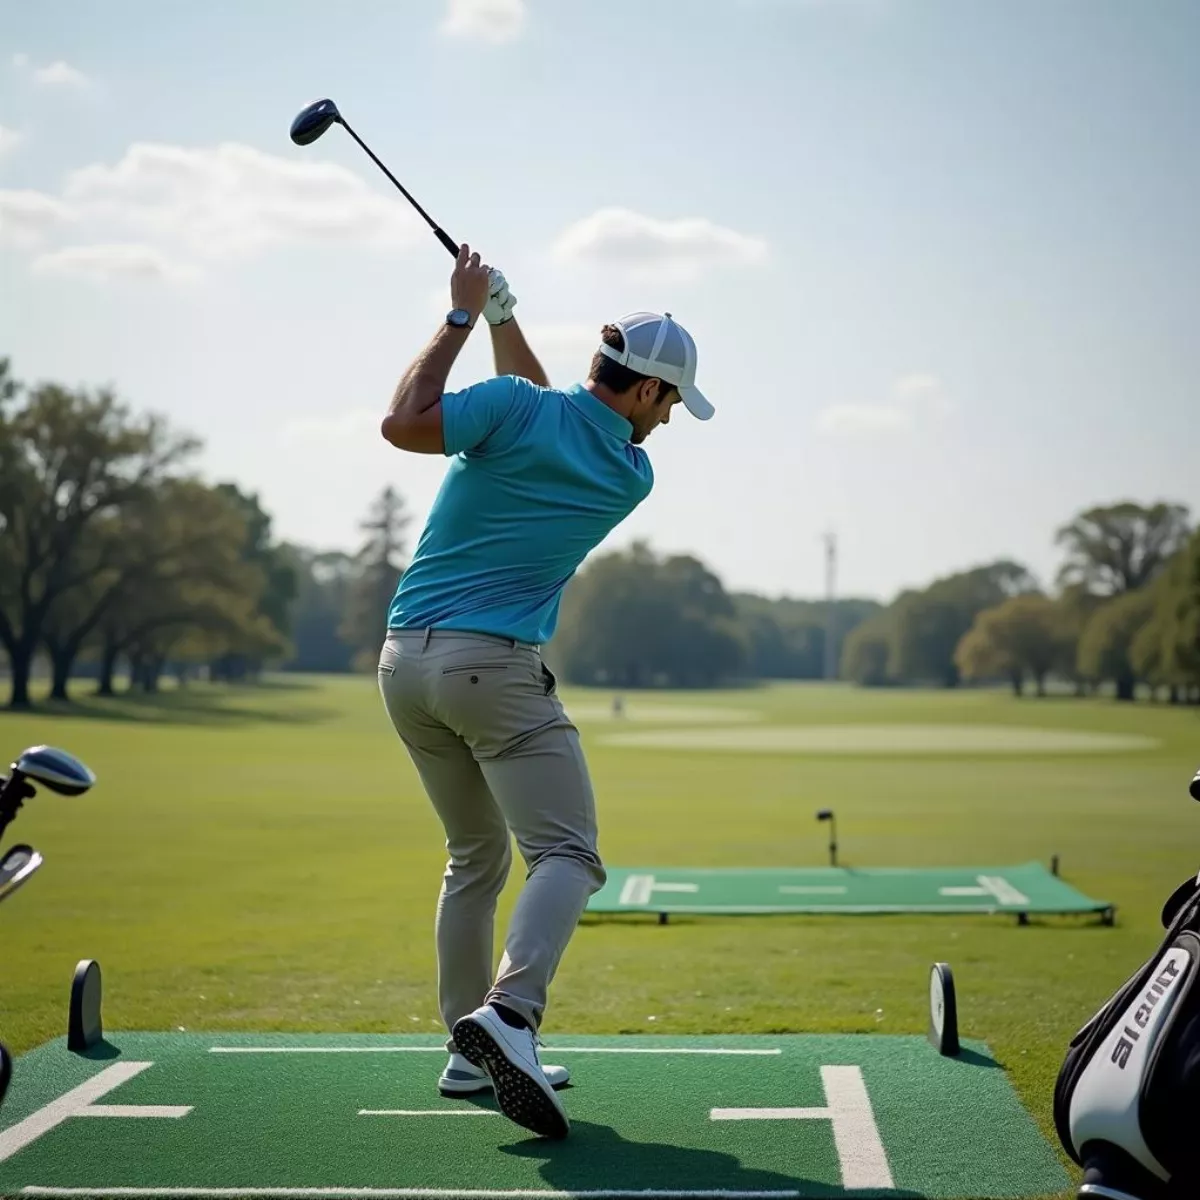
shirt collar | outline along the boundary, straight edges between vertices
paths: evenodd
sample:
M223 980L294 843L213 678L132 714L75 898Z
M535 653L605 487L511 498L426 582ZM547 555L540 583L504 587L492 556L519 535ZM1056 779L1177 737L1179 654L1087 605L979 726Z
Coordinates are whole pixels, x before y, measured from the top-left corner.
M626 441L631 439L633 431L631 422L598 399L580 382L566 390L567 396L578 410L588 419L608 432Z

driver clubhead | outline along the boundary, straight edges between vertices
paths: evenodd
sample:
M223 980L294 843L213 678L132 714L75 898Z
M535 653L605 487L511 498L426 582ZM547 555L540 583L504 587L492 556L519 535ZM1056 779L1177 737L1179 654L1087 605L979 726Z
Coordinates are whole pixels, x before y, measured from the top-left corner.
M26 882L44 862L41 854L27 844L19 844L12 847L0 857L0 900L4 900Z
M298 145L304 146L312 143L324 134L333 123L342 121L336 105L332 100L326 98L310 104L294 118L290 131L291 140Z
M77 758L63 750L44 745L27 748L12 766L30 780L60 794L77 797L89 790L96 782L96 775Z

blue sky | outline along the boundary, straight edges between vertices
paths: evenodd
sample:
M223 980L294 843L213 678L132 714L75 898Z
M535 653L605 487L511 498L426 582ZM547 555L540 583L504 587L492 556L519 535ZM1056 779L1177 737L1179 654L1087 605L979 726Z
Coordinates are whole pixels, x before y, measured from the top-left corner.
M258 490L282 537L350 547L371 497L392 482L423 520L446 464L392 450L376 432L396 380L447 310L450 258L343 130L301 149L287 138L292 116L311 99L331 95L356 129L455 239L468 241L509 276L521 321L557 384L583 375L600 325L626 310L669 309L698 339L701 383L719 410L708 424L681 417L649 439L657 489L607 545L644 537L660 550L697 552L734 588L817 595L823 586L822 532L838 531L841 591L880 596L997 555L1019 558L1049 581L1057 562L1052 530L1083 506L1120 498L1181 500L1200 516L1195 436L1200 429L1200 4L1170 0L693 0L441 0L390 4L260 0L236 6L0 2L0 345L21 378L116 388L136 410L155 409L204 440L203 474ZM462 386L491 371L486 333L477 332L450 381Z

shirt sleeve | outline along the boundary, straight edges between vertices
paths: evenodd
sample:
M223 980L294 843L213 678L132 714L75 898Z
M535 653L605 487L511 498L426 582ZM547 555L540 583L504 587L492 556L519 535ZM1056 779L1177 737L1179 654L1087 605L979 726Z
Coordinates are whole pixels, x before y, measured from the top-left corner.
M454 456L463 452L480 448L487 438L499 431L515 411L516 381L512 375L492 378L459 391L443 394L441 403L444 449L445 456Z

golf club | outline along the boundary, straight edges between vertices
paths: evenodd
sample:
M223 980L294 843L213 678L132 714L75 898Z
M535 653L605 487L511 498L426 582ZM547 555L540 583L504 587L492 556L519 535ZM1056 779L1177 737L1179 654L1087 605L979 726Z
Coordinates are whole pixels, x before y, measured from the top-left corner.
M0 900L5 899L25 883L42 864L43 859L39 852L29 845L20 844L12 847L0 857Z
M8 1049L0 1042L0 1101L2 1101L11 1079L12 1069L12 1061Z
M63 750L44 745L27 748L12 765L8 777L0 776L0 836L14 818L24 801L35 794L35 783L63 795L78 796L90 789L96 781L94 773L78 759Z
M1200 803L1200 771L1198 769L1189 786L1189 791L1192 798Z
M831 866L837 866L836 818L832 809L822 809L817 812L816 817L817 821L829 821L831 825L829 849Z
M317 140L335 123L342 125L351 136L410 203L427 223L443 246L456 258L459 252L459 245L445 233L348 124L332 100L327 98L311 103L297 115L291 125L290 136L295 145L306 146Z

